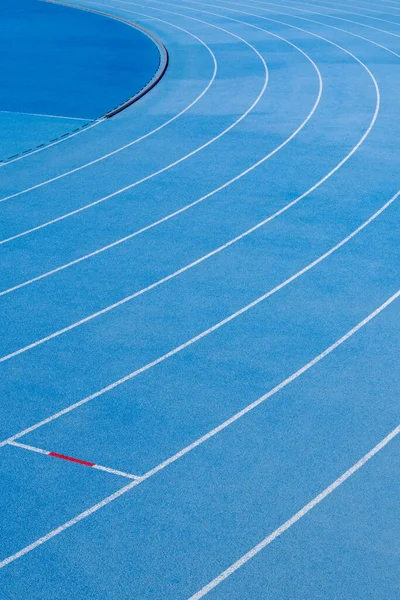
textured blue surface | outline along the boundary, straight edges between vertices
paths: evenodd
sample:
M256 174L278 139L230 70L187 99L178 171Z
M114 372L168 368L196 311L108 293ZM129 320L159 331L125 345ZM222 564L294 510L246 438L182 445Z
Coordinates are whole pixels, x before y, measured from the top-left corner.
M0 443L34 426L17 441L148 478L116 499L111 495L130 480L7 445L0 446L1 506L0 560L14 558L0 570L1 594L7 600L181 600L190 598L328 487L399 425L399 298L371 317L399 289L399 140L400 42L387 32L400 33L400 10L384 2L341 4L335 1L266 3L247 0L198 2L146 0L144 6L111 0L79 3L126 18L150 29L168 48L171 66L154 90L122 113L75 137L0 168L0 331ZM399 595L399 441L398 436L321 503L208 594L217 600L354 600L392 600ZM270 398L190 451L172 457L271 390Z

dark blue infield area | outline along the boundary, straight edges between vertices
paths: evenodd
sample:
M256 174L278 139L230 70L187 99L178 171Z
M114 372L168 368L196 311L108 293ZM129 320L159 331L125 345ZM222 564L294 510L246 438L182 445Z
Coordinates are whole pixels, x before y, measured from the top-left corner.
M1 75L0 98L0 160L4 160L66 134L105 114L135 95L151 81L160 66L160 53L156 43L143 31L114 18L38 0L15 0L0 3L0 69Z

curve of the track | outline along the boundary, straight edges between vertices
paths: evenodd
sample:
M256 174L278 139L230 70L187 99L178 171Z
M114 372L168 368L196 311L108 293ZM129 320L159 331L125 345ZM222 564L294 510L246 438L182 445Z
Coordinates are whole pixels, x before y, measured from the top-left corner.
M372 535L386 543L383 528L394 491L383 481L385 499L374 522L353 506L358 474L325 501L328 520L343 512L353 516L345 529L350 540L363 540L364 555L361 562L353 544L344 548L337 524L307 517L262 552L249 552L372 450L371 467L363 466L364 502L377 503L375 452L389 473L392 457L386 446L397 448L398 396L399 241L398 96L400 88L400 26L380 3L341 5L327 1L274 3L259 0L79 1L80 6L98 8L147 26L167 45L171 61L167 73L153 91L123 113L71 139L1 168L0 318L3 332L0 349L2 420L0 426L0 468L7 484L1 500L6 526L1 534L0 579L6 599L61 600L94 596L95 600L203 597L257 599L270 592L275 599L331 597L352 598L358 587L371 600L389 597L396 588L396 563L385 562L384 586L376 549L364 544ZM29 451L30 446L78 457L140 477L126 486L122 478ZM313 547L314 577L307 570L301 544ZM321 552L323 532L329 530L330 548ZM332 581L332 564L345 575ZM19 439L28 449L10 445ZM365 560L370 564L366 583Z

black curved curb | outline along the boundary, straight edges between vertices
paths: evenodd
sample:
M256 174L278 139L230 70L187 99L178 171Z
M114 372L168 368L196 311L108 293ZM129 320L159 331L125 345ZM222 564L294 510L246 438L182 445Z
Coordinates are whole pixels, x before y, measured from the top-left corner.
M168 66L169 58L167 50L161 41L153 34L145 28L129 20L112 14L87 7L77 5L59 0L40 0L44 2L64 6L89 12L113 19L117 20L139 30L152 40L159 52L159 62L157 70L150 81L140 90L133 96L113 109L104 114L103 118L110 118L121 112L137 101L152 89L160 80L163 76Z

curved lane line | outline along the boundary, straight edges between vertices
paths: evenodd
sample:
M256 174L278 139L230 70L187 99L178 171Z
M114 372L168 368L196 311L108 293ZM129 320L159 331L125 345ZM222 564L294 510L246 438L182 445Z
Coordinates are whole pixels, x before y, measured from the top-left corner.
M256 408L302 375L345 342L400 297L400 290L399 290L343 336L304 366L267 393L222 423L199 438L140 477L76 516L20 550L14 554L0 561L0 569L6 566L37 548L109 504L135 487L150 478L203 444ZM54 419L50 418L0 443L0 448ZM381 444L393 434L392 432ZM58 416L66 413L60 412Z
M194 150L166 166L137 181L122 188L108 195L75 210L35 227L0 241L0 246L19 238L20 238L54 224L86 210L133 188L165 172L195 155L221 138L240 123L257 105L261 99L267 87L269 77L267 64L262 56L251 43L237 35L216 25L185 15L181 15L188 19L196 21L222 31L242 42L255 52L264 67L265 76L263 85L256 99L252 104L242 115L216 136L212 138ZM170 11L163 11L173 14L180 14ZM99 3L93 3L99 6Z

